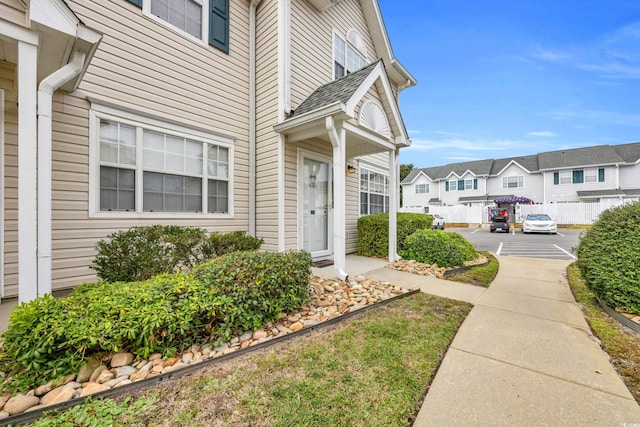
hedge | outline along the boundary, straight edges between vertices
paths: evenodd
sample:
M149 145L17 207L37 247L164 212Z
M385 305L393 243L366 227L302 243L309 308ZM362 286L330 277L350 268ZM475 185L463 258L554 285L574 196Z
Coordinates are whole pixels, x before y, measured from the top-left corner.
M577 263L588 286L605 302L610 306L634 313L640 313L640 201L607 210L601 213L598 220L581 236L577 251Z
M205 229L191 227L154 225L154 226L135 227L114 233L97 243L97 254L92 265L100 279L110 282L147 280L159 274L186 270L209 259L235 251L259 249L264 240L247 235L243 230L229 233L207 233Z
M389 252L388 245L389 213L379 213L360 217L357 224L358 234L358 254L364 256L387 257ZM397 213L397 250L399 254L404 250L404 243L407 237L418 230L425 229L430 229L432 224L432 216L427 214L405 213Z
M307 252L284 253L249 252L226 255L196 268L195 274L182 273L164 274L142 282L112 283L102 282L79 285L68 298L60 299L47 295L18 306L11 315L8 330L2 334L3 349L0 355L0 370L13 377L15 388L25 389L76 371L84 358L93 354L123 351L130 351L143 358L154 352L171 354L198 341L225 342L234 334L259 327L265 322L275 320L280 313L297 309L307 302L312 260Z
M420 230L407 237L405 244L405 248L401 254L403 258L429 264L435 264L441 267L452 267L464 265L464 262L473 260L477 258L478 254L473 245L458 233L452 232L446 232L439 230Z

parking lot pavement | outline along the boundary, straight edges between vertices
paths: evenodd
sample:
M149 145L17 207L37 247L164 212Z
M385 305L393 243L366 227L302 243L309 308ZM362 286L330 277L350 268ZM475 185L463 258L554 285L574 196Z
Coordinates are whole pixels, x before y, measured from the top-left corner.
M543 234L523 234L518 230L508 233L498 232L492 233L486 228L451 228L447 230L459 233L473 244L479 250L485 250L499 255L538 258L571 260L576 258L573 249L579 242L579 237L583 230L571 229L559 229L557 235Z

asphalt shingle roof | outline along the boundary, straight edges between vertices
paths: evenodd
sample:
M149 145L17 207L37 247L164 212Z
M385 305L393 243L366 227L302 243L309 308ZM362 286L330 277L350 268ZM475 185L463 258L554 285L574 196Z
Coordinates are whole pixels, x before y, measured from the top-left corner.
M624 159L616 152L612 146L606 145L598 146L539 153L538 156L540 169L544 170L568 168L572 167L624 163Z
M640 143L631 143L627 144L624 144L612 146L613 149L623 158L625 162L630 163L634 163L640 160Z
M596 198L604 196L621 196L625 193L621 190L617 189L605 189L601 190L593 190L577 191L578 198Z
M491 171L491 175L496 175L502 171L507 165L513 161L517 162L521 166L528 170L530 172L536 172L539 170L538 159L538 155L531 155L527 156L515 157L499 159L494 160L493 165Z
M349 100L379 62L379 60L365 67L346 76L319 87L300 104L295 110L291 117L296 117L304 114L338 102L345 103Z

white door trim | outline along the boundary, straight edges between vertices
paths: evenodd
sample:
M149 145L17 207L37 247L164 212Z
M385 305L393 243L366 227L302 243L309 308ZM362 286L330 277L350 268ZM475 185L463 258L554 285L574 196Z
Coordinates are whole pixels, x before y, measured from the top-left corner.
M5 282L4 273L4 258L5 236L4 230L5 226L4 220L5 194L5 179L4 175L5 157L5 129L4 104L5 94L3 89L0 89L0 298L4 297L5 293L4 282Z
M296 175L297 185L297 223L297 241L298 249L304 249L304 205L303 182L304 160L306 158L322 162L326 162L328 166L330 184L328 190L328 210L327 233L328 250L321 253L312 254L315 259L327 258L333 255L334 242L333 237L333 165L331 157L303 149L298 148L297 159L297 171Z

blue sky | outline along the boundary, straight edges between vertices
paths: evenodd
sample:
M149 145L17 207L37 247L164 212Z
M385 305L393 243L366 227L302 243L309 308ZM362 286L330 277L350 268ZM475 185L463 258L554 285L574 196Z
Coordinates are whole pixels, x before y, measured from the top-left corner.
M395 55L418 81L418 85L402 92L400 98L401 110L413 147L401 150L401 163L412 163L419 168L478 159L508 157L569 148L640 141L640 1L634 0L378 0Z

